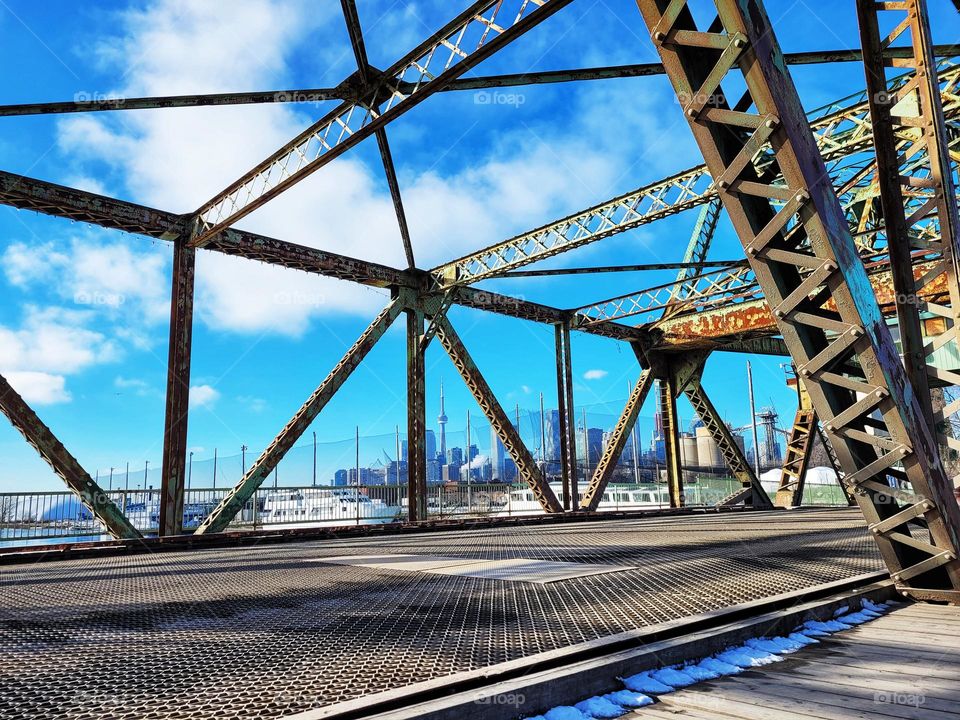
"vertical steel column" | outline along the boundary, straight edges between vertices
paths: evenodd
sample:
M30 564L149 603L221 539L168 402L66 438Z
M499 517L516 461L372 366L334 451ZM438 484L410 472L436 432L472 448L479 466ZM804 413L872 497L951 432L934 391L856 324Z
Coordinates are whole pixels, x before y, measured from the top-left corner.
M957 407L935 410L929 388L929 379L938 384L960 385L960 375L927 365L927 356L935 349L957 340L960 293L958 289L958 247L960 226L939 83L925 0L904 0L898 3L857 0L857 5L878 174L878 184L896 298L897 313L905 368L931 426L946 419ZM944 331L925 347L920 318L921 311L943 320ZM912 69L913 77L894 92L887 92L886 71L888 67ZM913 56L896 60L884 57L884 50L905 34L909 35ZM934 221L939 225L940 239L920 238L919 231ZM939 443L960 450L960 443L939 429ZM881 37L880 17L897 21L889 35ZM933 261L935 265L925 272L916 268L916 264Z
M558 418L560 439L560 466L562 485L562 503L564 511L570 511L571 505L569 460L571 447L569 446L566 430L566 422L567 414L566 410L565 355L561 325L557 324L555 328L555 349L556 371L558 403ZM575 453L575 444L573 448Z
M424 332L424 314L421 308L408 308L406 314L407 362L408 489L408 521L413 522L427 520L426 445L425 384L425 349L420 345ZM469 456L469 442L466 452Z
M159 511L159 535L164 536L182 534L182 529L186 465L194 292L196 250L187 244L187 238L183 235L174 242L173 257L166 400L161 485L161 499Z
M569 324L556 324L555 329L556 361L561 460L561 472L563 484L563 506L565 511L578 508L579 503L577 458L576 451L571 348Z
M671 508L683 507L685 503L683 486L679 420L677 412L677 394L675 377L670 373L659 380L659 386L661 409L661 417L663 429L667 478Z
M797 379L799 403L792 428L787 443L780 481L774 504L781 508L799 507L802 503L806 476L817 430L818 421L810 401L809 394L804 390L802 381Z
M796 365L846 473L845 482L856 491L859 504L898 587L905 592L928 588L946 598L960 599L960 513L924 415L895 348L812 133L763 5L759 0L715 0L718 17L701 33L685 0L642 0L638 3L720 195ZM927 520L931 542L910 536L909 521L921 515ZM747 87L732 109L722 86L728 74L733 75L731 87ZM769 158L775 165L761 175L753 161L758 157ZM908 480L911 490L894 487L894 480ZM783 180L771 185L769 178L781 176Z
M14 427L40 455L43 459L115 538L138 538L142 535L130 522L104 491L89 475L2 375L0 375L0 409Z

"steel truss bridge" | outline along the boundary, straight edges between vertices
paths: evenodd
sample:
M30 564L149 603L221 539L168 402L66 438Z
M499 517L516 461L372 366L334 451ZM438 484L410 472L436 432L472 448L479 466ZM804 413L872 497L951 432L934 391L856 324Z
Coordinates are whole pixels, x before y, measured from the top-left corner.
M446 351L546 514L594 513L645 399L656 383L664 410L668 480L673 506L684 503L676 400L686 394L743 487L722 504L768 508L769 500L700 381L712 351L789 355L798 375L803 397L790 439L777 505L798 505L815 434L823 439L850 498L861 510L899 591L914 598L960 602L960 512L943 456L960 448L949 422L960 401L933 402L939 390L960 384L960 373L933 365L932 354L957 340L959 303L957 168L960 152L960 46L933 46L926 0L856 0L862 46L858 51L782 53L761 0L715 0L713 11L700 17L684 0L638 0L637 26L643 23L662 63L465 78L467 72L570 4L572 0L478 0L384 71L369 65L355 0L341 0L358 70L334 88L127 99L123 104L63 102L0 107L0 116L79 112L121 112L125 109L278 102L304 95L339 101L338 106L192 213L181 215L5 172L0 173L0 203L166 241L172 246L173 272L159 535L182 535L196 252L220 253L391 290L391 300L195 533L200 536L222 532L393 323L403 315L406 326L409 521L426 519L425 350L435 340ZM670 81L705 163L434 268L418 268L387 137L387 125L438 92L663 74ZM371 136L376 139L395 209L408 267L395 268L236 229L239 220ZM564 501L557 498L446 314L456 305L554 326ZM627 343L638 358L637 381L587 487L577 489L571 362L573 332L599 335ZM695 207L700 214L685 254L674 264L538 270L527 266ZM676 281L577 308L551 307L476 288L478 282L492 278L670 268L679 270ZM0 409L115 538L139 538L139 532L5 379L0 378ZM790 64L862 62L867 82L863 93L807 114L787 69ZM720 213L726 213L743 245L743 259L707 260ZM922 333L921 316L941 319L943 331L934 336ZM901 347L895 345L889 325L898 329Z

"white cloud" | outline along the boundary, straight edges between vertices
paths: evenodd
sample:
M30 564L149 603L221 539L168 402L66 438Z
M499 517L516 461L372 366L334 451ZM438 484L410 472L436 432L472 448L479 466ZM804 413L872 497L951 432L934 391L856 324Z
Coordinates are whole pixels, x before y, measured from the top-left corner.
M190 387L189 400L191 408L210 408L216 403L220 396L219 391L209 385L196 385Z
M252 396L241 396L237 398L239 403L245 407L251 412L256 413L260 413L267 409L268 405L267 401L263 398Z
M4 373L5 377L29 405L47 405L70 402L72 396L66 389L64 376L40 372L26 371L14 371Z
M539 123L518 120L515 128L469 144L471 153L452 175L426 170L414 175L403 164L402 144L398 154L401 184L419 266L426 268L624 191L623 176L638 166L655 173L658 162L675 171L691 141L683 126L680 144L672 140L662 113L654 110L666 93L638 93L633 85L569 87L570 122L560 124L550 115ZM233 3L229 14L202 0L158 0L120 17L121 37L98 48L104 68L125 70L121 95L224 91L289 84L288 58L308 36L312 47L329 45L349 55L342 32L329 30L341 21L336 4L243 0ZM60 123L60 147L76 166L72 174L88 177L114 173L137 201L179 212L191 212L324 113L330 104L167 109L111 116L67 118ZM392 205L381 178L382 169L364 165L354 152L332 163L241 221L241 226L292 241L402 267L404 261ZM300 335L317 316L330 315L368 316L382 306L384 298L354 285L202 252L198 270L198 319L217 330ZM276 297L287 293L308 297L323 295L323 302L277 304ZM671 143L668 161L656 143ZM459 148L437 148L437 152L463 153ZM396 23L399 9L382 22Z
M606 370L598 369L591 369L584 372L583 376L585 380L598 380L603 378L607 376L608 372Z
M116 360L120 353L119 347L102 334L83 327L88 319L88 313L83 311L73 311L56 308L39 309L33 306L27 306L21 329L15 330L0 325L0 369L7 371L30 371L54 373L75 373L93 365Z
M129 391L138 396L147 396L154 392L153 388L145 380L134 378L128 378L121 376L117 376L114 381L115 388L122 391Z
M169 292L166 268L168 261L165 255L155 250L140 252L129 246L138 241L131 237L119 242L103 242L98 231L89 231L59 243L28 244L21 242L11 243L3 254L4 271L10 283L26 290L42 289L65 301L90 312L90 317L103 316L133 336L143 336L139 344L147 344L143 327L166 321L169 313Z

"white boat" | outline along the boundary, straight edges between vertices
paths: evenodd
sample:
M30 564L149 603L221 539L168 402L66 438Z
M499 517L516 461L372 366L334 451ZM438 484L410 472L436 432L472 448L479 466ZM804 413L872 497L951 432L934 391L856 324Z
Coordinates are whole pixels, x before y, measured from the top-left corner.
M266 495L257 514L256 522L273 528L284 525L297 526L308 524L339 525L359 522L363 524L389 523L398 519L405 513L400 506L387 503L380 499L373 499L353 488L305 488L289 490L276 490Z
M613 509L628 510L670 508L669 490L663 485L651 485L647 487L609 485L602 495L599 508L608 510ZM542 514L542 509L529 488L515 488L510 492L508 502L501 512L494 513L499 516L522 514ZM562 483L549 483L552 490L562 505L564 497ZM584 483L579 483L579 499L583 497Z

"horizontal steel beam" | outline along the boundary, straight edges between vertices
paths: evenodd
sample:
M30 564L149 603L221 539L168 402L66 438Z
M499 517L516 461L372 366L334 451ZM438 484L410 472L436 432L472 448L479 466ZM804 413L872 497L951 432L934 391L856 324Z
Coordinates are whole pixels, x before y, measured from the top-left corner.
M81 93L72 101L62 101L0 105L0 117L186 107L222 106L249 104L313 103L336 100L347 100L356 95L356 90L345 84L332 88L305 88L227 93L188 94L164 96L140 97L86 95ZM507 74L456 79L437 92L466 91L484 89L662 75L664 67L659 62L576 69ZM802 65L861 61L862 54L860 50L830 50L785 53L787 64ZM936 56L945 57L960 55L960 45L935 45ZM906 57L905 48L889 48L887 57Z
M7 172L0 171L0 204L173 242L186 229L187 217L137 204ZM429 287L429 275L423 271L406 271L249 232L229 228L215 236L203 249L274 265L379 287L409 287L422 289ZM559 309L491 292L464 287L456 291L457 304L521 319L551 324L565 321L570 313ZM591 327L587 332L617 339L634 340L641 336L643 332L626 326L610 323Z
M187 231L188 217L7 172L0 171L0 204L159 239L171 241ZM380 287L403 284L401 271L385 266L245 231L226 229L211 240L205 248L221 253Z
M560 275L616 273L623 272L637 272L671 270L702 270L706 268L746 266L747 262L744 258L737 260L717 260L697 262L674 262L627 265L544 269L540 270L518 270L505 273L500 278L538 277L546 277Z

